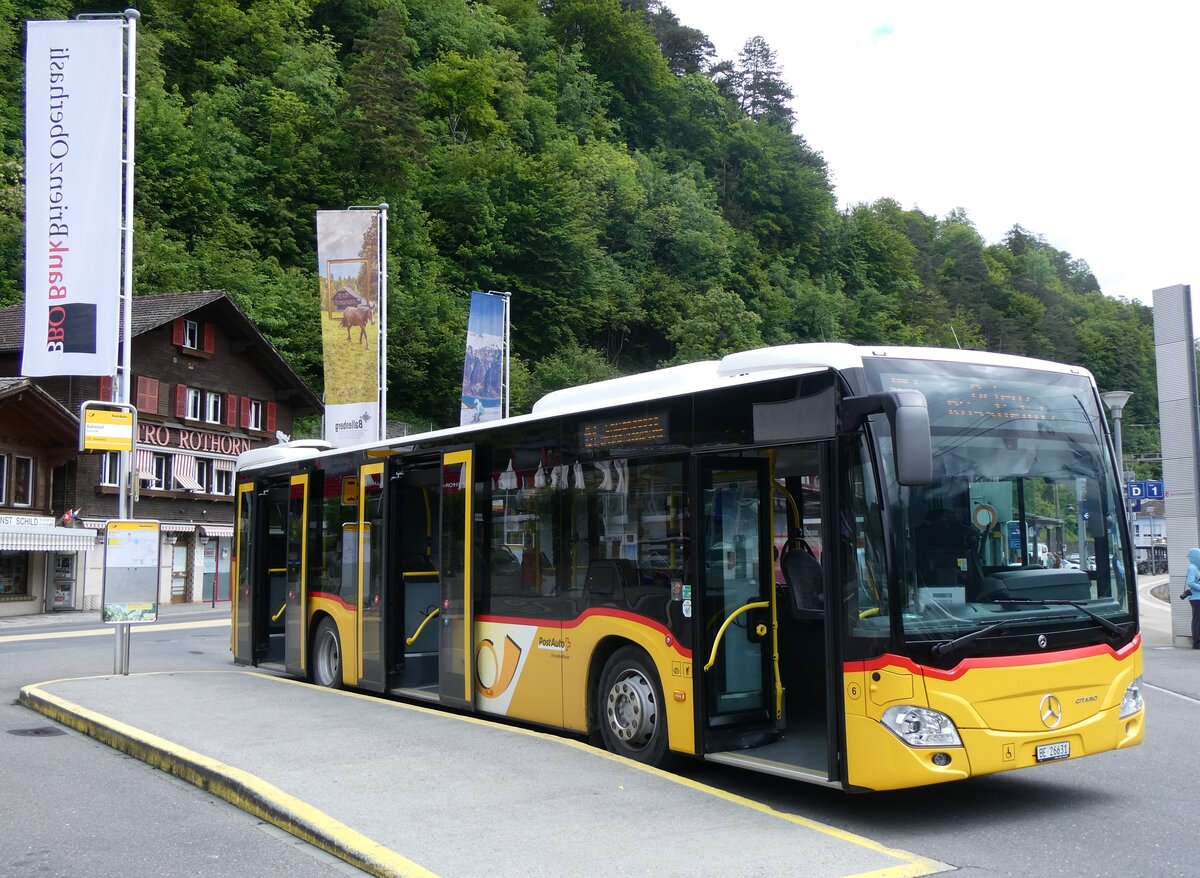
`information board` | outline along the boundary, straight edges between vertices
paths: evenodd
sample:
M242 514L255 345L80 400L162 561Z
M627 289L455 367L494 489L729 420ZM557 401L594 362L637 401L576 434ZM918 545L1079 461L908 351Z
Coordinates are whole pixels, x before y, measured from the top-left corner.
M111 520L106 522L102 606L102 622L109 623L153 622L157 619L160 558L159 521L135 520Z

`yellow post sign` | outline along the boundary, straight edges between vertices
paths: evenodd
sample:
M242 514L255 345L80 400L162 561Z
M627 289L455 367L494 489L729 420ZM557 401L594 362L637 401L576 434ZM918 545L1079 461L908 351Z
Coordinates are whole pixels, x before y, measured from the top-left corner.
M131 410L87 408L84 412L82 451L119 451L132 452L134 447L135 429L135 415Z

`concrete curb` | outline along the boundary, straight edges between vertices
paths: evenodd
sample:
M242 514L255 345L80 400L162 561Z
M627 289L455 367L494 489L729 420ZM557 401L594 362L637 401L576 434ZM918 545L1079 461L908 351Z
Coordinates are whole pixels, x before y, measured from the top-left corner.
M438 878L435 874L272 785L253 775L46 692L36 684L20 689L19 700L21 704L61 724L87 735L112 748L181 779L379 878Z

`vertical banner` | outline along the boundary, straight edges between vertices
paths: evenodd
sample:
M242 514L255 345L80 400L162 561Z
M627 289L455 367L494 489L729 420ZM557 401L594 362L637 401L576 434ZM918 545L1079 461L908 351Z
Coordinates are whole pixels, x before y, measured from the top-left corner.
M22 374L26 376L75 375L113 375L116 369L121 281L123 108L123 23L119 20L33 21L27 22L26 87L26 291Z
M503 383L505 352L505 339L506 297L473 290L468 324L461 401L460 426L503 418Z
M325 385L325 415L324 438L337 448L382 438L380 312L384 306L380 264L382 251L381 212L373 210L317 211L317 242Z

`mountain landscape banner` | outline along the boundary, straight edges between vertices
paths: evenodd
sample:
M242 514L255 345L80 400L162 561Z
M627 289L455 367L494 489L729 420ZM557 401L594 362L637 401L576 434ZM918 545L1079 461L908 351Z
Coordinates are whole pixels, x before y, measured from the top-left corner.
M25 137L26 141L25 310L22 374L26 376L77 375L111 376L116 372L121 284L124 38L121 20L27 21Z
M380 210L317 211L317 242L325 385L324 439L337 448L383 438L380 400L382 352L380 318L384 292L380 277L381 227Z
M461 402L460 425L497 420L503 417L502 392L503 388L504 342L504 327L506 315L506 297L475 291L471 295L471 302L467 334Z

